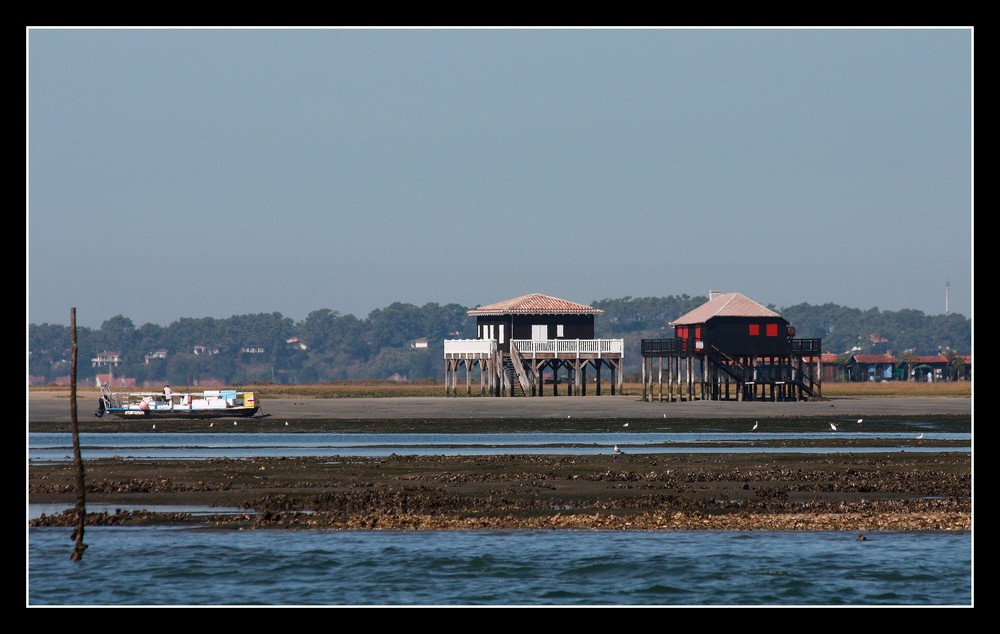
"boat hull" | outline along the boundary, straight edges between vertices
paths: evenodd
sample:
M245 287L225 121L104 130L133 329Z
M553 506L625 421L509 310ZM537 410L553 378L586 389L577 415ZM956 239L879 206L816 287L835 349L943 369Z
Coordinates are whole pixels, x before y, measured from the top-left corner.
M104 411L109 415L124 419L135 419L139 418L150 419L203 419L226 418L248 418L257 414L260 409L259 407L241 407L222 409L185 409L159 410L149 409L145 410L135 409L108 408Z

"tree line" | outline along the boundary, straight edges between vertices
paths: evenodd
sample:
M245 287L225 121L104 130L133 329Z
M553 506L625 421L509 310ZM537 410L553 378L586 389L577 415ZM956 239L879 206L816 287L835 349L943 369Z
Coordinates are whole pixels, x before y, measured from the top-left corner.
M130 318L119 315L105 321L99 329L77 327L79 382L93 381L97 373L107 373L109 368L90 364L102 352L118 353L119 363L111 368L114 376L135 378L139 385L165 383L192 385L213 381L234 385L263 383L306 384L353 380L393 379L411 380L443 378L443 340L476 337L475 320L462 305L429 303L422 306L397 302L360 318L328 309L315 310L299 323L278 313L244 314L225 318L183 318L166 326L149 323L136 327ZM896 355L971 354L971 320L959 314L928 315L916 310L882 311L876 308L861 310L828 303L821 305L800 304L784 308L768 306L796 327L797 337L822 339L823 351L839 354L891 352ZM627 377L640 371L640 339L673 337L669 322L708 301L706 296L680 296L603 299L590 304L605 311L594 320L597 338L622 338L625 343L624 371ZM67 325L28 324L28 373L31 384L49 384L70 373L71 332ZM416 347L415 341L427 339L427 347Z

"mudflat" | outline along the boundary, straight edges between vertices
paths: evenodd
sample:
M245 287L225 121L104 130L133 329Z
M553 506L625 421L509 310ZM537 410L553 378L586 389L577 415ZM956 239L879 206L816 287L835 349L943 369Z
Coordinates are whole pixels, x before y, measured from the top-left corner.
M85 461L86 503L121 506L117 512L87 514L88 525L183 524L226 528L454 530L518 528L544 529L685 530L970 530L972 525L972 451L941 442L939 452L813 453L736 453L732 452L637 455L397 456L338 460L328 457L227 459L149 462L108 459ZM633 432L667 427L689 430L721 425L741 429L751 420L786 429L864 418L866 426L894 425L905 419L936 420L970 429L972 399L944 397L844 398L792 403L702 401L653 404L631 396L511 398L359 398L341 399L277 398L264 400L262 414L230 432L281 431L522 431L528 429L592 429L628 421ZM32 504L65 504L67 512L28 519L35 526L71 525L77 496L72 464L29 464L28 501ZM30 431L67 431L70 419L68 394L46 392L28 397L28 426ZM89 433L149 430L149 422L93 417L95 398L78 400L79 429ZM208 431L208 422L175 420L161 423L179 431ZM163 504L207 507L206 513L156 512Z

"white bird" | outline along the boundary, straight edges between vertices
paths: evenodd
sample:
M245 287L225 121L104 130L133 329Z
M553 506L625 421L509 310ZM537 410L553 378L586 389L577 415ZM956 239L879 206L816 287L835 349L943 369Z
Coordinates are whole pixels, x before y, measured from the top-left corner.
M234 421L234 426L236 426L238 424L237 421Z
M213 422L211 423L210 424L210 428L214 426L214 422Z
M285 426L288 426L289 425L288 421L285 421Z
M623 423L623 427L627 428L629 425L629 424L627 421L624 425Z
M665 412L663 415L663 418L667 418L667 416Z
M863 418L859 418L856 422L858 423L856 424L861 424L863 422Z
M915 437L915 439L920 440L921 440L924 438L924 434L922 432Z
M756 420L755 423L753 427L752 426L752 431L756 431L758 428L758 423Z
M155 431L156 426L154 423L152 426L152 430L153 428Z
M832 431L837 431L837 427L836 426L834 423L830 423L830 428L831 426Z
M616 444L613 448L613 452L616 454L620 454L623 453L618 447Z

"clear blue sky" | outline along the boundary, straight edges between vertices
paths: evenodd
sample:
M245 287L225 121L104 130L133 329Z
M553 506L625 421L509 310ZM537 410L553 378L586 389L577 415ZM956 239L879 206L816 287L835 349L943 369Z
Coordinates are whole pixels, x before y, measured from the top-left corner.
M863 309L944 311L947 281L950 311L973 316L973 29L32 29L27 29L27 323L67 324L73 306L80 326L96 328L115 315L166 326L177 319L278 312L297 321L322 308L362 317L393 302L487 304L536 291L582 303L609 298L740 292L765 305L836 304Z

